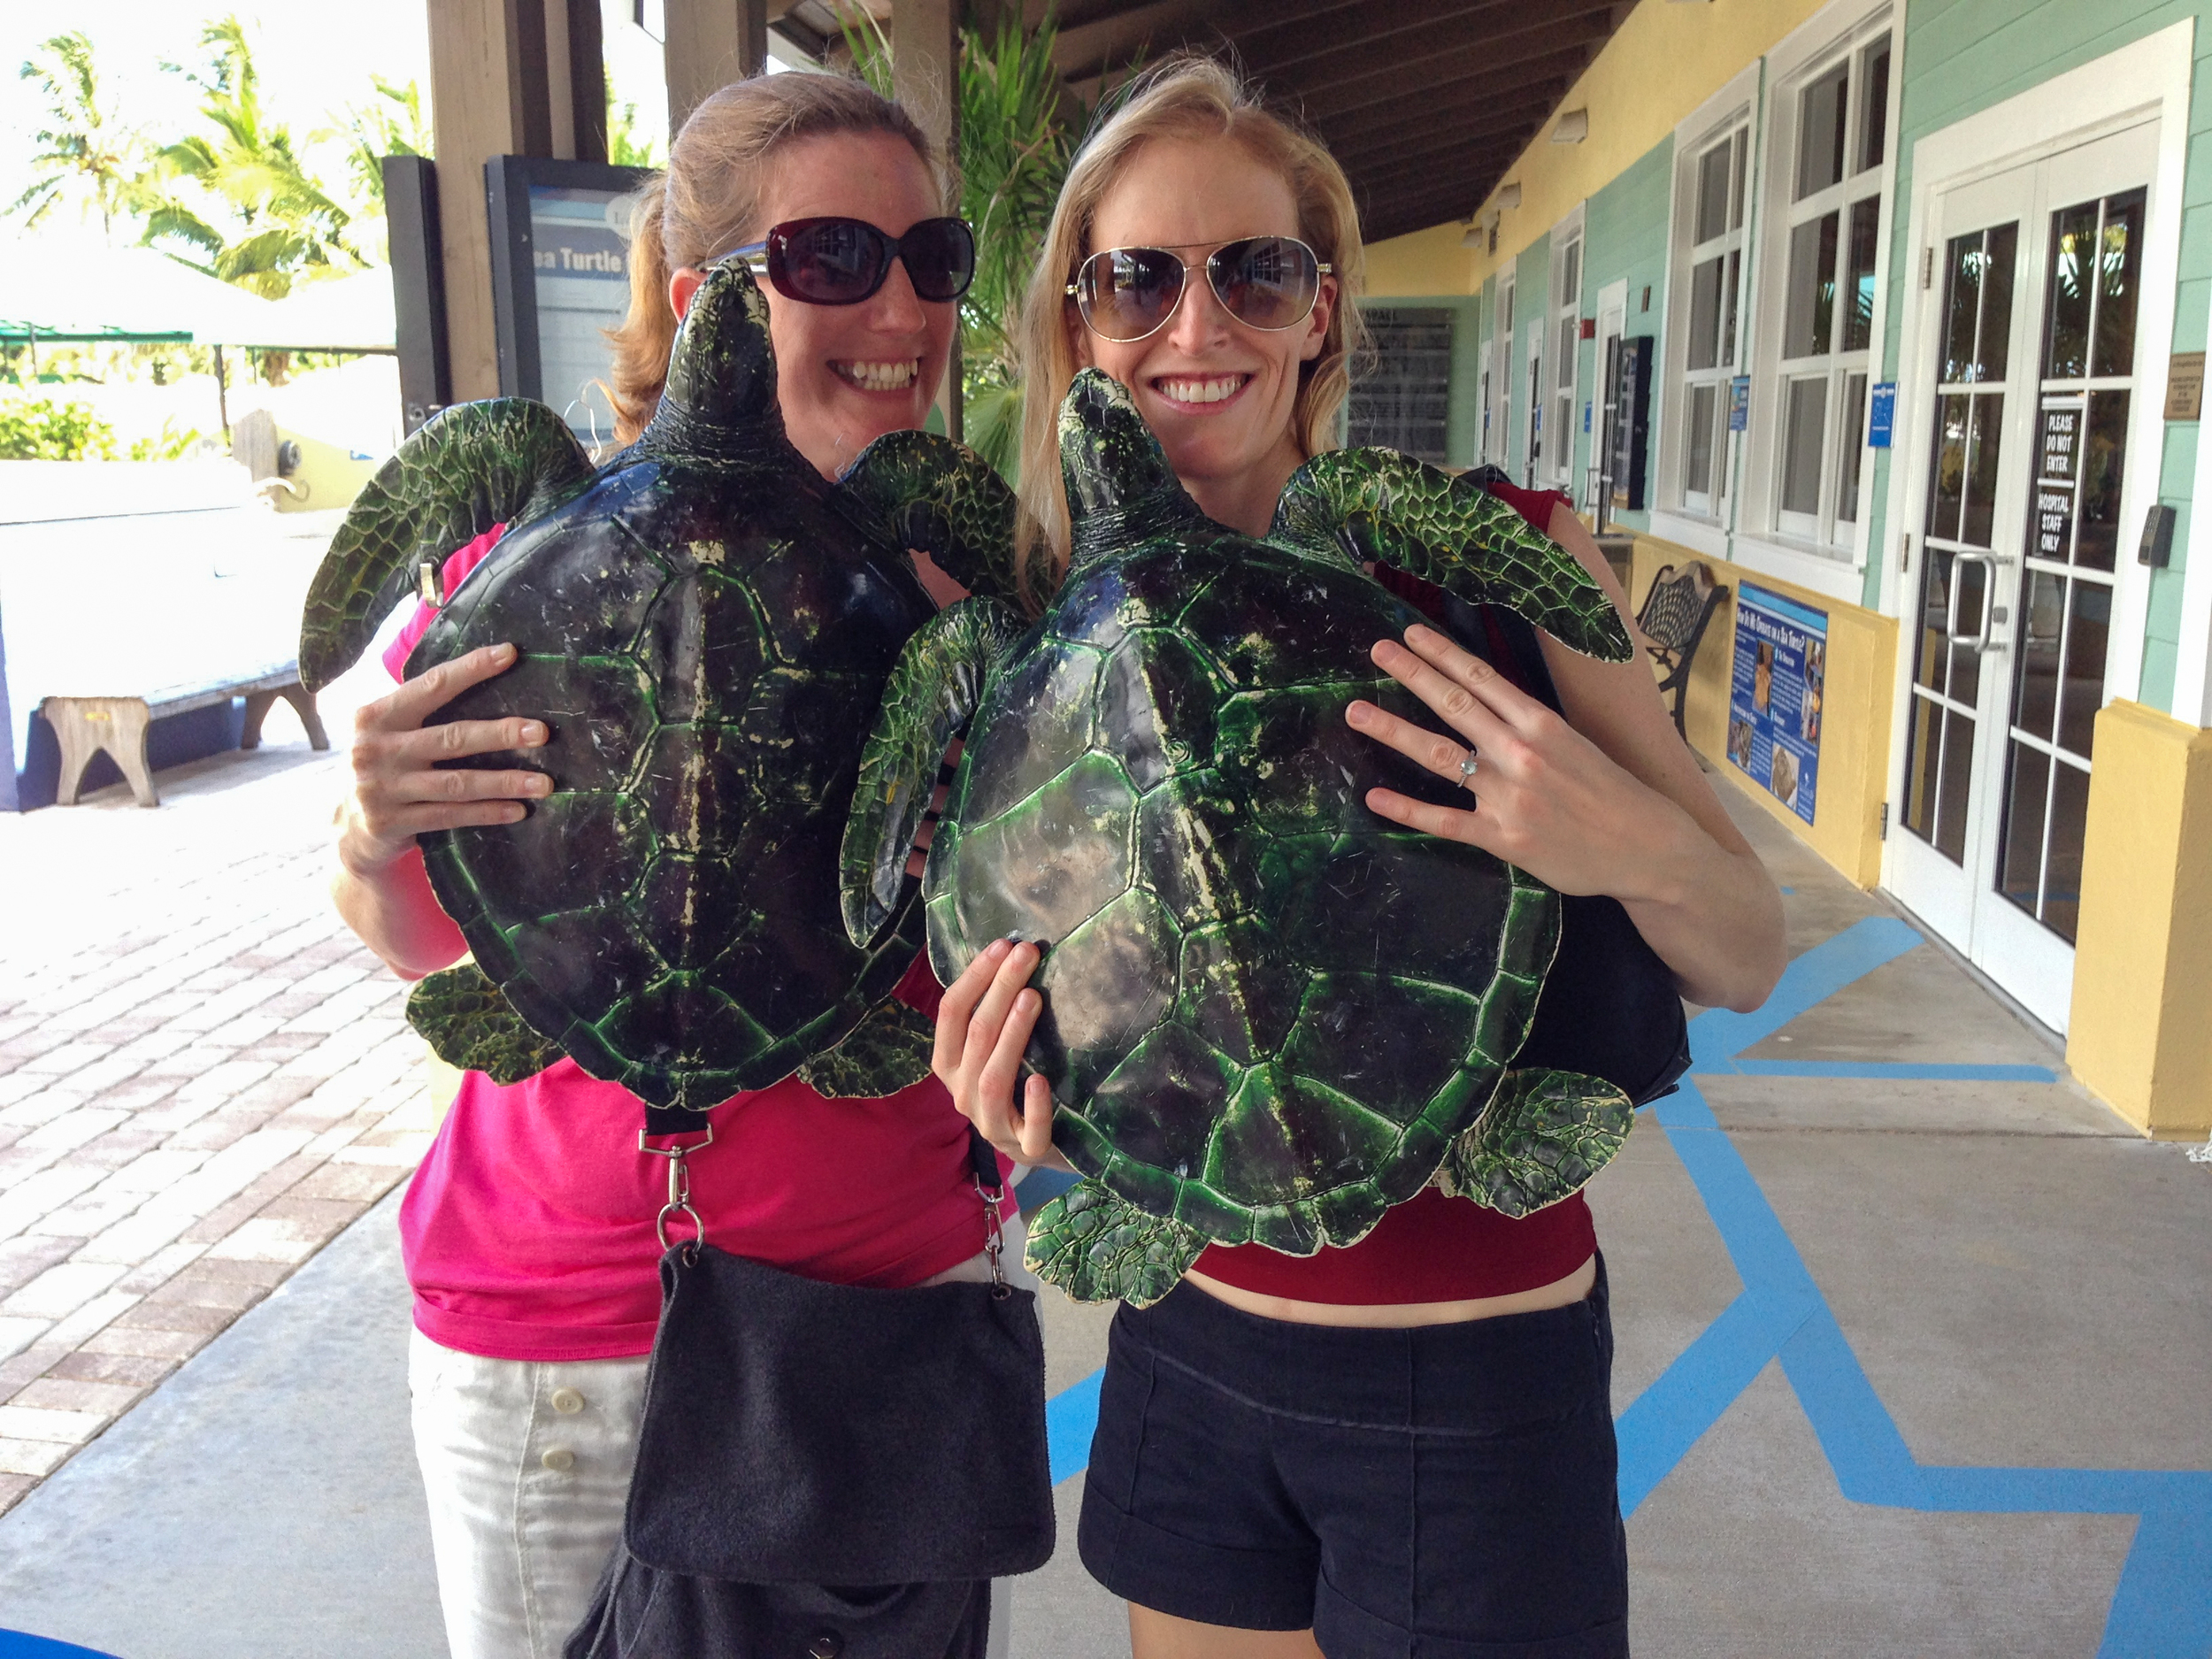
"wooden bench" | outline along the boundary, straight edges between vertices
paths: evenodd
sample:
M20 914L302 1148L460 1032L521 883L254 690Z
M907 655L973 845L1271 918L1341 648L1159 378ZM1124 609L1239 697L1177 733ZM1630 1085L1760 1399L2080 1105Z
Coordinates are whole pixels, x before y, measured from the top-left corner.
M156 689L140 696L44 696L38 708L54 731L61 758L57 803L76 804L85 771L97 753L105 750L122 772L142 808L159 804L148 759L148 735L154 720L216 705L242 695L246 700L241 749L257 749L265 716L279 697L291 703L315 750L326 750L331 746L311 695L301 685L296 661L265 666L235 678Z
M1653 659L1663 672L1658 684L1663 695L1672 692L1672 716L1678 733L1686 737L1684 705L1692 669L1699 645L1720 602L1730 591L1726 584L1717 583L1709 566L1698 561L1678 569L1672 565L1663 566L1655 574L1636 619Z

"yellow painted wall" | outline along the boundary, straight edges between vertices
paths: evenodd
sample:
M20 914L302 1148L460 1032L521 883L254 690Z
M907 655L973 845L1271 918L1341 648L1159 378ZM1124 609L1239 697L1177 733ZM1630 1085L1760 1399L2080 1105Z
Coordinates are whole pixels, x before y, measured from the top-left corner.
M2080 1081L2147 1133L2160 1138L2200 1140L2212 1133L2212 733L2132 702L2114 701L2098 715L2085 848L2080 920L2066 1060Z
M1880 810L1888 784L1888 738L1899 631L1897 620L1723 560L1702 559L1730 591L1715 613L1694 660L1685 710L1686 732L1693 746L1847 877L1864 888L1878 886L1881 870ZM1829 639L1814 823L1809 826L1727 760L1724 745L1734 641L1734 595L1746 580L1827 614ZM1632 602L1640 608L1660 567L1698 560L1701 556L1663 540L1639 535L1635 540L1630 585Z
M1520 204L1503 212L1497 253L1460 246L1461 226L1448 224L1371 245L1366 250L1371 291L1404 294L1477 293L1492 272L1548 234L1555 224L1664 139L1715 92L1820 9L1826 0L1712 0L1697 5L1642 0L1562 102L1560 109L1588 111L1589 135L1579 144L1554 144L1549 122L1502 177L1522 187Z

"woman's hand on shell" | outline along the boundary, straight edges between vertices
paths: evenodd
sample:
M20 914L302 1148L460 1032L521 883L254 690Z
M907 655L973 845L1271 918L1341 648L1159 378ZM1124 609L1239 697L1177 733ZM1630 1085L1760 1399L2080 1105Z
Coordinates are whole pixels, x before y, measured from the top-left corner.
M1635 849L1648 839L1649 814L1679 810L1635 779L1543 703L1518 689L1494 667L1432 628L1414 626L1403 643L1379 641L1371 650L1374 662L1438 715L1457 739L1415 724L1362 700L1347 709L1347 722L1468 793L1460 805L1435 805L1386 788L1370 789L1366 803L1378 815L1406 826L1482 848L1565 894L1637 897ZM1461 768L1471 748L1478 767L1471 778Z
M1026 983L1041 958L1036 946L999 939L981 952L944 993L936 1022L933 1071L951 1094L956 1106L995 1148L1023 1163L1065 1170L1071 1167L1051 1142L1053 1104L1049 1085L1041 1075L1022 1076L1021 1062L1042 1007L1041 994Z
M339 852L345 867L357 876L372 877L408 853L422 831L516 822L526 814L525 802L549 795L553 780L540 772L439 766L439 763L504 750L525 750L543 745L549 736L544 722L518 717L425 725L426 720L459 693L508 669L517 658L511 643L478 649L415 677L357 713L351 757L354 787L342 813Z

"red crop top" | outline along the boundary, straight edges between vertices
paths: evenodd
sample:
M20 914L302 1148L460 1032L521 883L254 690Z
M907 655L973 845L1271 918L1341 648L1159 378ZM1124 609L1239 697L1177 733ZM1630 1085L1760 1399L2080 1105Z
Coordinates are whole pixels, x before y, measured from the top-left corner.
M1294 1256L1257 1245L1211 1246L1199 1257L1194 1269L1217 1281L1256 1294L1331 1305L1374 1305L1451 1302L1510 1294L1551 1284L1574 1272L1595 1250L1594 1226L1581 1193L1518 1220L1430 1188L1390 1209L1368 1235L1352 1247L1324 1248L1311 1256ZM1563 495L1494 484L1491 490L1539 529L1548 531L1552 510L1565 501ZM1386 587L1441 622L1441 595L1432 587L1383 567L1377 573ZM1511 664L1502 661L1496 665L1511 675Z

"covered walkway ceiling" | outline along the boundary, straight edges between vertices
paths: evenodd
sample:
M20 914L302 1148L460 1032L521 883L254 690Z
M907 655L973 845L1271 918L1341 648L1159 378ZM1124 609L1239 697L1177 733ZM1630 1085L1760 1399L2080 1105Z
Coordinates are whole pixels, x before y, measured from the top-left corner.
M1617 0L1059 0L1056 60L1071 92L1089 104L1129 66L1185 46L1230 50L1276 102L1302 112L1345 165L1357 194L1368 239L1379 240L1473 214L1517 156L1537 135L1633 4ZM807 21L830 22L832 0L769 1L772 27L793 38L814 35ZM878 0L871 11L895 11Z

